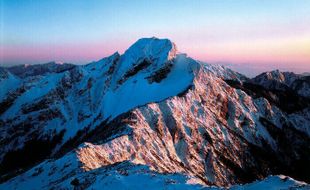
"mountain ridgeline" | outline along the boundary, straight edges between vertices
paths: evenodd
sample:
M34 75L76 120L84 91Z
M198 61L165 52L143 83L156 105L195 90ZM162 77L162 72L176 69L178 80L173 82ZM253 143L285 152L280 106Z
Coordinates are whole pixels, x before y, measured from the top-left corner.
M270 185L281 184L283 188L309 188L310 178L310 76L286 72L274 71L263 73L252 79L222 66L203 63L178 52L175 44L168 39L142 38L135 43L122 55L116 53L106 58L85 65L61 64L53 62L40 65L5 67L0 69L0 189L107 189L132 187L137 179L146 179L151 189L155 187L161 188L199 189L203 186L229 187L235 189L251 187L260 184L240 185L267 178L262 182ZM304 182L298 182L288 177Z

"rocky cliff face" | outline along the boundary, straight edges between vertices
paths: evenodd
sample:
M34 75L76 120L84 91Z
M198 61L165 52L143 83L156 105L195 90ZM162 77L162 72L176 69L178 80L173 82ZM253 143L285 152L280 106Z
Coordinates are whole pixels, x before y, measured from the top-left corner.
M284 174L309 183L310 137L309 98L293 92L301 106L295 109L287 108L284 101L279 101L288 96L285 91L278 92L278 85L267 87L263 85L276 77L259 80L250 80L238 73L220 66L209 65L192 59L183 54L179 54L175 45L171 41L151 38L139 40L122 55L116 53L108 58L83 66L76 66L71 69L59 72L22 78L10 73L1 79L0 84L16 84L7 86L0 98L1 111L0 116L0 152L2 187L23 189L36 182L38 189L50 187L57 188L71 187L80 188L95 188L97 181L103 175L115 175L110 172L115 171L122 176L151 175L157 176L157 181L168 180L161 174L169 174L171 179L178 178L173 183L182 184L179 179L196 184L228 187L235 184L252 182L272 174ZM282 82L290 80L279 74L277 78ZM292 85L301 78L295 77L288 86ZM307 184L297 183L297 185L306 188ZM149 167L150 171L141 166Z

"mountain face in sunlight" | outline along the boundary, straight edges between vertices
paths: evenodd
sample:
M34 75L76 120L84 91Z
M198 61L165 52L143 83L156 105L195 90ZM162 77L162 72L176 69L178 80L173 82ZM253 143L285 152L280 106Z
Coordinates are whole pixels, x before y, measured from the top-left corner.
M211 188L252 189L276 188L287 189L308 189L310 154L310 81L308 76L286 72L274 71L263 73L251 79L226 67L204 63L179 53L175 44L168 39L144 38L139 40L121 55L117 53L86 65L80 65L49 63L40 65L0 68L0 176L0 189L192 189Z

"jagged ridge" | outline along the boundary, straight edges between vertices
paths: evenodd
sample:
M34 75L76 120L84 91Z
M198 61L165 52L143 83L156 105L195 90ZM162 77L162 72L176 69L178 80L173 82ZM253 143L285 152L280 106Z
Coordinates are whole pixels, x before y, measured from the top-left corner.
M219 66L207 65L189 58L184 54L177 54L175 45L171 41L153 38L139 40L121 56L117 53L100 61L61 72L37 77L28 77L20 80L18 89L23 88L22 92L15 90L15 97L8 94L3 95L14 99L12 100L2 99L2 103L12 103L1 115L1 125L2 163L22 154L16 149L21 148L23 154L30 154L24 151L23 146L36 140L41 140L49 145L55 141L52 137L60 133L63 140L44 148L50 149L44 154L35 155L41 160L51 156L57 156L61 159L72 157L69 162L77 159L76 165L67 172L81 170L92 171L115 163L129 161L135 164L147 165L157 172L182 173L188 176L196 183L224 186L228 186L232 184L250 182L274 173L282 173L299 178L309 175L302 165L309 161L308 148L309 134L301 132L309 129L298 127L301 121L309 123L309 117L303 116L303 112L295 112L289 115L270 103L264 97L252 97L242 91L231 87L224 80L232 80L243 83L247 78L237 73ZM52 180L58 181L62 175L46 181L42 185L58 186ZM29 178L29 181L40 179L42 171ZM84 141L92 142L81 145L78 149L63 156ZM55 174L54 168L45 168L44 172ZM18 177L4 185L20 182ZM19 133L10 134L10 130L19 128ZM29 176L33 171L31 170L19 177ZM8 168L3 174L16 169L13 164L13 168ZM27 168L33 164L27 163L20 168ZM286 169L297 161L296 167ZM298 117L305 120L298 121Z

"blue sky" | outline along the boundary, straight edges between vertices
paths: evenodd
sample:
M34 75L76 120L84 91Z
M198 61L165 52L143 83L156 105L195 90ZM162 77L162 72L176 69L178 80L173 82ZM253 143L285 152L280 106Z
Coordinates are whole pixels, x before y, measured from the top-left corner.
M281 66L295 64L301 68L310 68L310 40L310 0L304 0L222 0L210 0L192 1L188 0L152 1L141 0L131 1L80 0L70 1L55 0L51 1L29 0L1 0L1 29L0 62L9 64L18 63L37 63L52 60L58 60L79 63L83 63L101 58L117 51L123 52L129 46L139 38L153 36L170 39L176 43L180 51L186 52L193 57L204 61L215 62L248 63L265 65L274 64Z

